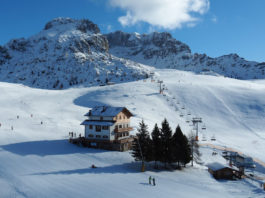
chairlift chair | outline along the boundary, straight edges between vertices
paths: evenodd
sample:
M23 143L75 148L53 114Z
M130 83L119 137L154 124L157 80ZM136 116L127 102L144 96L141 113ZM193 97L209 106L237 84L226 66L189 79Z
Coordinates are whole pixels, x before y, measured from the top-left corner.
M214 135L211 137L211 141L215 141L216 139Z
M206 130L206 126L205 123L202 127L202 130Z

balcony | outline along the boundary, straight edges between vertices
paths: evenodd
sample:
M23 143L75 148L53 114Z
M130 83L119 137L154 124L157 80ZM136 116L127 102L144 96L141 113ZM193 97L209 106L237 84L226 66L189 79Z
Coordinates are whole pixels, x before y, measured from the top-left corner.
M114 132L117 133L121 132L125 132L133 130L133 128L132 127L128 127L126 128L115 128Z

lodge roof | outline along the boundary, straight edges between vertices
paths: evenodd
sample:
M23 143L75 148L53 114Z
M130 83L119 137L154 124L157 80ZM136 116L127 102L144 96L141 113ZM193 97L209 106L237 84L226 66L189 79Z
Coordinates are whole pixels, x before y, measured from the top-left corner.
M84 115L87 116L108 116L113 117L115 116L122 111L126 111L129 115L130 116L132 116L132 113L125 107L120 107L104 106L97 106L93 108L90 111Z
M212 163L207 164L207 167L212 170L215 171L220 170L225 168L229 168L229 167L220 163L216 162Z

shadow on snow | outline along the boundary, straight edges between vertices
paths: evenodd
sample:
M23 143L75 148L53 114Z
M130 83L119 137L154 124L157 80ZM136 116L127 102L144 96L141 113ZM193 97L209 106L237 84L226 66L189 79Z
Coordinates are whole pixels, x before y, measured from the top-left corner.
M0 148L12 153L23 156L30 155L44 156L51 155L62 155L66 154L87 153L94 153L111 152L109 151L89 148L79 147L75 145L69 143L68 140L64 139L62 140L48 140L38 141L24 142L5 145L1 146Z
M139 173L140 171L140 170L139 166L138 166L133 163L123 163L125 164L120 164L107 166L103 167L91 168L76 169L66 170L55 171L47 172L43 172L31 174L32 175L63 175L80 174L94 174L109 173L113 174L118 173L122 174L133 173Z

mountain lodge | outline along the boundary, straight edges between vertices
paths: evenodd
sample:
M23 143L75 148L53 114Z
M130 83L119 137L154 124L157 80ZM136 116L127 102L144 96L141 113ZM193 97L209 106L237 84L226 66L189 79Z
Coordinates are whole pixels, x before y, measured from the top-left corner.
M85 146L105 149L110 150L126 151L130 149L132 145L133 139L130 135L130 131L133 129L130 126L130 118L134 115L125 107L98 106L93 108L86 114L85 114L88 118L80 124L85 126L84 137L82 142Z

